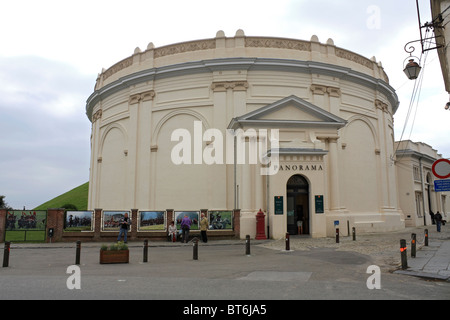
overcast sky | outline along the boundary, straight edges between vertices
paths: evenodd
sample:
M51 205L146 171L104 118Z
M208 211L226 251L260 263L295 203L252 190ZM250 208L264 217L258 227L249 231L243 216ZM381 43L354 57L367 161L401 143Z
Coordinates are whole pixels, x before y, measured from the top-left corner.
M310 40L312 35L317 35L322 43L332 37L335 45L381 61L400 100L400 106L395 116L395 138L426 142L445 156L450 158L450 111L444 111L444 105L450 98L445 91L436 50L429 51L425 66L419 101L414 107L404 130L414 83L403 74L404 61L409 56L404 50L405 43L420 38L415 0L392 1L340 0L225 0L166 0L162 1L144 0L117 1L113 0L16 0L3 1L0 5L0 195L6 195L5 201L12 207L30 209L89 180L90 138L91 124L85 114L86 99L92 94L97 75L102 70L131 55L138 46L144 51L151 41L157 47L178 42L215 37L217 30L223 30L228 37L233 37L238 29L243 29L247 36L272 36ZM432 20L428 0L420 0L422 23ZM417 45L414 55L420 56L420 49Z

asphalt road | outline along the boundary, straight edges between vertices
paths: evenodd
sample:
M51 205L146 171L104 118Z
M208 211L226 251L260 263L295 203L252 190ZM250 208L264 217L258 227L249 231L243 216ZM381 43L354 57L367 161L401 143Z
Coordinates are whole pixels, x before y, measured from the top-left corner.
M252 246L250 255L245 255L245 247L240 245L227 245L199 246L198 260L193 260L193 251L192 244L181 246L149 247L148 262L143 264L142 246L130 244L130 264L99 265L99 246L82 247L79 269L79 282L72 281L77 272L68 272L68 267L75 264L75 249L59 247L33 248L12 248L10 254L9 267L0 269L0 300L68 299L103 300L133 299L176 300L185 301L188 307L190 301L205 300L224 300L228 301L251 300L295 300L324 299L331 300L354 299L370 300L413 299L446 300L450 299L450 283L443 281L431 281L405 275L395 274L382 268L378 281L381 289L369 289L366 282L374 274L367 269L376 262L371 256L349 251L338 251L334 248L317 248L306 251L289 251L269 249L259 246ZM68 289L68 279L70 284L79 283L80 289Z

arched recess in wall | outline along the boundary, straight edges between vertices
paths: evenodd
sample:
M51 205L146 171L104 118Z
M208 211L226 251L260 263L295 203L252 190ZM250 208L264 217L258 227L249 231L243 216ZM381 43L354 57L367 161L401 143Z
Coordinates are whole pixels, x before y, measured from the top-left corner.
M198 210L202 208L208 208L208 196L210 193L210 171L213 167L204 164L202 159L202 164L194 164L195 146L199 148L202 154L207 142L202 142L202 137L194 137L194 130L195 122L201 121L202 135L209 126L205 118L197 112L190 110L178 110L168 114L160 120L154 131L152 138L152 145L157 146L156 151L152 152L152 158L154 162L154 168L152 177L152 181L154 198L154 207L159 209L172 208L179 210ZM172 150L182 142L188 148L190 148L190 161L187 163L176 164L172 158ZM190 134L175 141L171 141L172 133L180 129ZM176 156L185 155L177 151Z
M99 150L100 150L101 163L99 167L98 181L99 187L98 207L105 209L120 210L124 209L126 204L125 200L126 194L122 191L126 190L127 154L127 136L125 128L119 124L112 124L105 129L101 138Z
M377 154L376 150L379 150L379 139L375 128L368 118L361 116L356 116L349 119L347 124L343 131L341 143L345 144L345 148L342 152L342 158L343 175L342 179L345 183L343 195L345 206L351 213L360 213L369 212L374 213L379 211L378 178Z
M151 137L151 145L153 146L157 146L157 142L162 126L168 121L172 118L177 116L180 115L190 115L195 118L195 121L201 121L202 123L203 130L209 129L210 127L208 122L206 118L201 114L197 112L192 110L187 109L185 110L177 110L170 112L161 118L161 119L157 124L154 129Z

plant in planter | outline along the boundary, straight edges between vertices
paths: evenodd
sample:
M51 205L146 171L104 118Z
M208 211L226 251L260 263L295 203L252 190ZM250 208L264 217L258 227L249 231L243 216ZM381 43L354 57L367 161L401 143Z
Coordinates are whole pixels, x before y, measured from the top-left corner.
M108 246L104 244L101 246L100 253L100 264L117 263L128 263L129 261L129 250L127 245L122 242L118 242L118 243L113 244L108 247Z

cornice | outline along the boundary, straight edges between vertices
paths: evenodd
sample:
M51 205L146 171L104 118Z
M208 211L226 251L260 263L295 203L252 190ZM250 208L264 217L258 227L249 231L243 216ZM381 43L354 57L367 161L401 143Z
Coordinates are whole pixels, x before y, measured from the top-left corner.
M437 160L437 159L433 157L426 154L421 153L417 151L410 149L402 149L396 151L396 156L401 158L405 156L408 156L412 158L418 159L422 159L427 161L430 163L432 163Z
M155 48L152 42L143 53L137 47L133 55L118 62L103 72L99 76L100 83L108 79L109 77L122 70L130 67L135 63L140 63L143 61L154 60L169 56L180 55L200 51L207 51L209 55L212 52L220 51L226 48L249 48L285 50L291 50L295 54L298 52L310 53L315 52L326 53L327 56L334 56L360 65L370 70L380 69L380 76L388 83L388 79L380 64L373 59L369 59L363 56L348 50L335 46L331 38L326 43L320 43L317 37L313 36L310 41L295 39L275 37L253 36L245 36L243 32L238 30L234 38L225 37L224 32L218 32L215 38L195 40L177 43ZM214 53L213 56L220 56L221 54ZM153 61L150 65L157 65Z
M303 127L301 128L309 127L336 128L337 129L343 127L343 123L332 122L314 121L292 120L239 120L233 119L230 123L228 127L230 129L242 128L247 127L263 127L274 128L272 127L281 128L294 128Z
M271 156L272 154L285 155L315 155L320 156L325 155L329 152L326 150L321 149L303 148L273 148L275 149L270 149L265 156Z
M174 65L148 69L127 75L97 90L87 99L86 112L88 117L92 122L92 111L95 105L100 101L131 86L149 81L186 75L191 75L201 73L211 73L215 71L234 70L249 70L282 71L298 73L326 75L355 83L378 91L385 95L389 101L395 113L399 103L395 90L386 82L363 73L355 71L349 68L335 65L312 61L291 60L287 59L259 58L224 58L182 63Z

